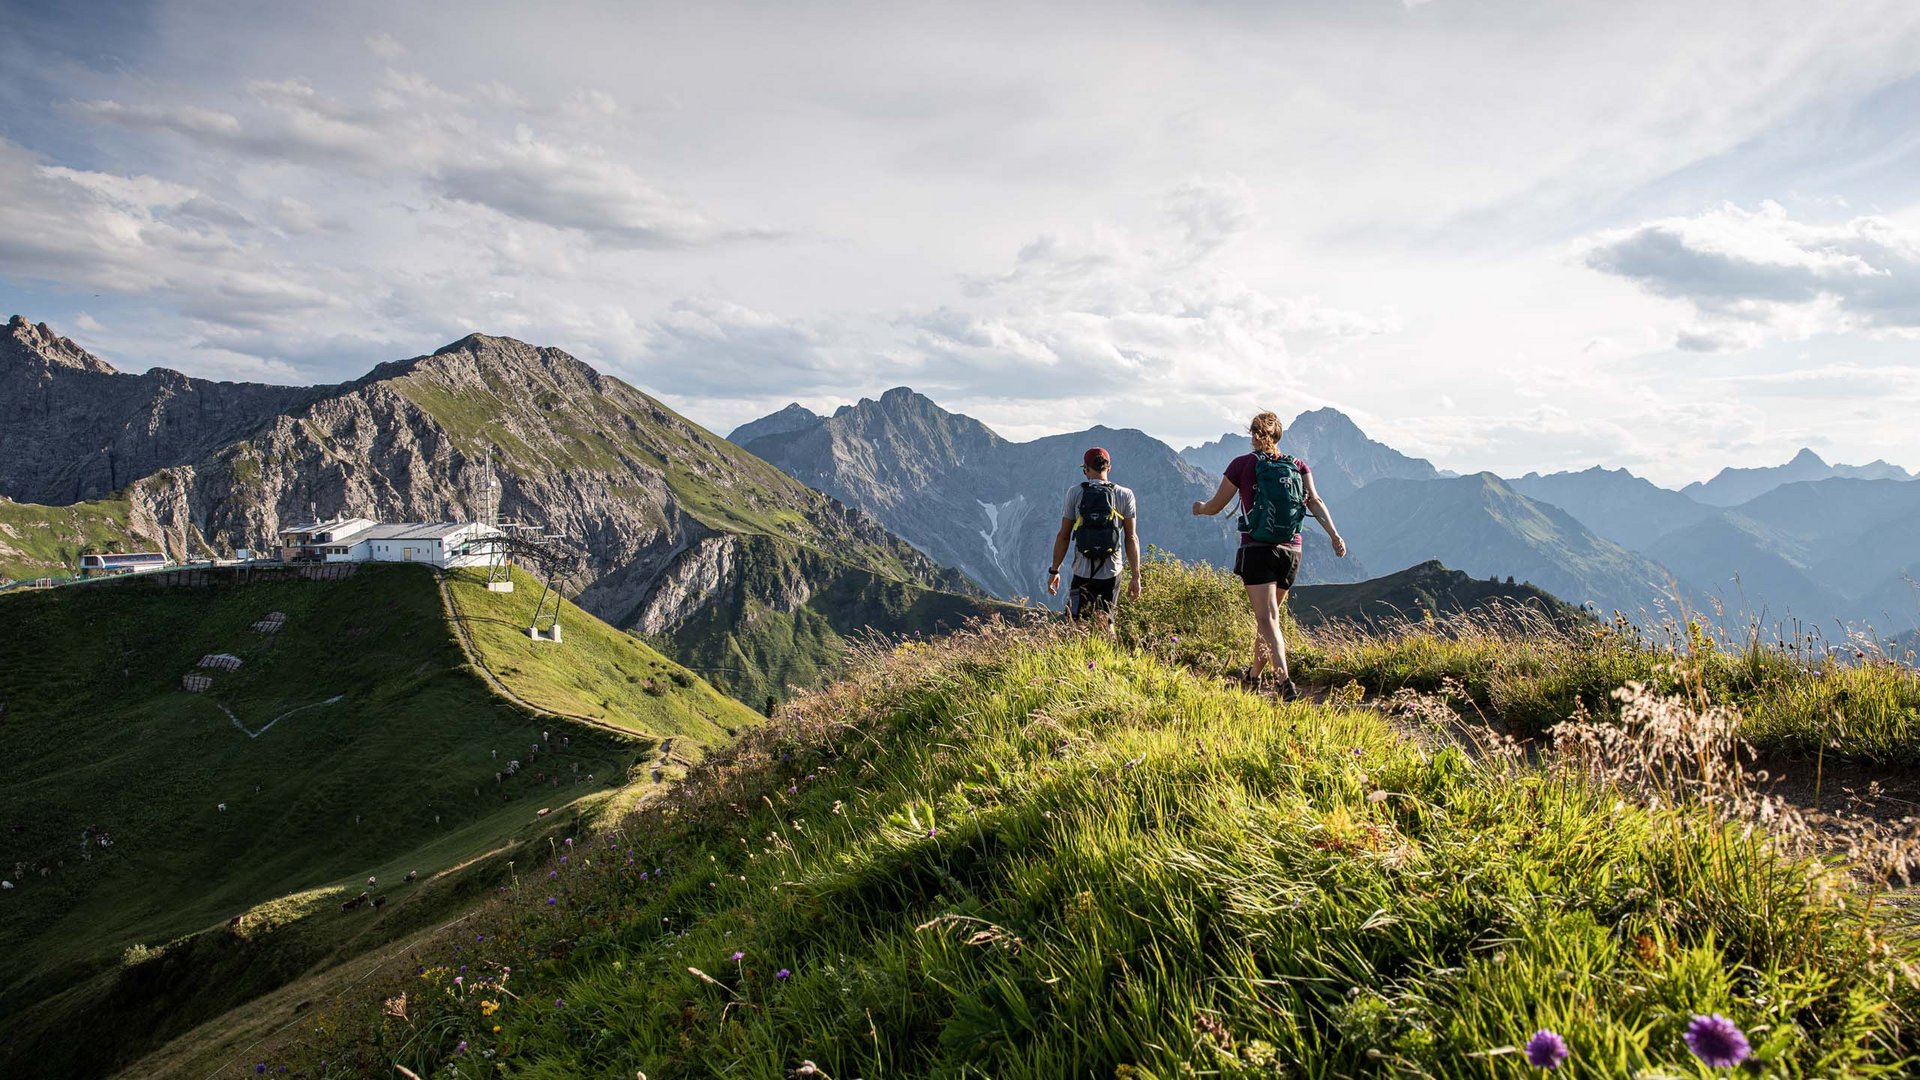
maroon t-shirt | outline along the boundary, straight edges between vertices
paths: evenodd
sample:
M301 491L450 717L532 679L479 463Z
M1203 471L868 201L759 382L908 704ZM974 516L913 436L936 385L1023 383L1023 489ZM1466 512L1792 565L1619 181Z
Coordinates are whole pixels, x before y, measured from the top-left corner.
M1224 476L1238 488L1241 513L1246 514L1253 506L1255 491L1255 454L1249 453L1232 460L1225 469ZM1304 461L1294 458L1294 462L1303 478L1310 475L1310 469ZM1302 538L1297 534L1291 543L1282 545L1297 550L1302 548ZM1241 546L1252 545L1250 536L1243 533L1241 537Z

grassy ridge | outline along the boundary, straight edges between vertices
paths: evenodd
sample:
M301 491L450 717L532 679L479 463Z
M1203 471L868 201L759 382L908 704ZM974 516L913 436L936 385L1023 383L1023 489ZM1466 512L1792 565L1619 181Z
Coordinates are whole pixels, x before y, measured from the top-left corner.
M456 616L487 665L517 696L537 707L565 715L580 716L655 737L681 737L689 742L688 751L726 739L737 728L756 722L760 715L718 691L634 636L616 630L563 598L559 602L564 645L533 641L526 632L541 594L541 585L523 570L513 570L514 592L497 593L486 590L484 571L472 569L451 572L446 578Z
M630 638L576 613L553 656L591 657L573 682L539 676L545 669L482 632L483 649L531 694L562 691L618 700L601 715L645 735L532 717L498 697L467 665L448 628L432 573L423 567L370 565L343 582L294 581L208 589L169 589L138 583L78 587L0 598L13 633L0 636L0 803L10 827L0 839L0 866L11 881L0 926L0 1011L19 1018L0 1059L7 1075L83 1073L284 981L321 956L342 955L380 918L390 935L451 905L462 885L406 916L341 913L337 905L369 873L392 886L410 869L428 876L527 838L536 808L564 805L645 772L660 733L717 738L716 721L682 719L689 707L734 724L752 717ZM183 692L180 680L207 653L240 656L238 671L209 670L214 686L203 695ZM470 610L483 628L520 618L509 606L533 599L478 592ZM80 1022L114 1021L126 1037L109 1045L57 1037ZM222 932L182 938L243 912L244 937ZM250 629L271 610L288 616L277 634ZM662 694L648 695L639 679L665 676ZM517 757L525 768L501 782L494 775Z
M1285 631L1296 679L1336 688L1353 682L1376 696L1403 690L1456 693L1517 736L1533 737L1576 715L1606 716L1618 711L1612 691L1633 681L1667 693L1685 693L1738 709L1742 737L1764 754L1788 757L1828 756L1876 765L1920 764L1920 674L1909 655L1894 656L1864 642L1824 649L1819 642L1732 642L1714 637L1697 624L1652 636L1644 629L1620 622L1569 621L1530 604L1493 606L1437 618L1361 624L1327 620L1303 629L1286 616ZM1220 571L1163 558L1147 564L1148 595L1121 610L1123 639L1182 665L1219 675L1250 662L1253 624L1239 582Z
M1842 878L1696 808L1651 807L1570 772L1472 760L1455 747L1406 738L1376 711L1274 705L1168 661L1174 649L1226 649L1167 632L1130 649L1103 639L1002 631L897 647L824 692L804 698L695 773L679 794L579 843L464 928L362 992L325 1006L305 1030L258 1059L306 1075L346 1076L403 1063L423 1075L489 1076L836 1077L1522 1076L1531 1071L1514 1049L1540 1026L1561 1032L1573 1048L1567 1076L1704 1075L1679 1040L1690 1014L1719 1011L1751 1032L1763 1069L1781 1075L1899 1075L1918 1047L1909 964L1920 958ZM1218 585L1177 569L1156 577L1139 611L1167 614Z

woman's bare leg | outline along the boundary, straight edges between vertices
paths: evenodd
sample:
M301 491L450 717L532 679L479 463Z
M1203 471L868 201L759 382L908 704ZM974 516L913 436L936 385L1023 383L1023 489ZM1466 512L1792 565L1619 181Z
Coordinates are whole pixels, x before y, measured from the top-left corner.
M1245 585L1256 623L1255 655L1251 673L1257 680L1270 663L1284 676L1286 670L1284 644L1280 638L1275 584L1271 583Z

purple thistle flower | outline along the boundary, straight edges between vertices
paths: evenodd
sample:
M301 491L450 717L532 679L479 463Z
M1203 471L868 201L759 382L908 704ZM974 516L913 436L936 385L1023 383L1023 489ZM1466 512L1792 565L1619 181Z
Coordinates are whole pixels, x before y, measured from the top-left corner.
M547 907L557 906L557 898L553 896L549 896L546 900Z
M782 968L777 971L775 975L776 979L784 981L790 978L792 973L788 968Z
M737 951L732 954L731 960L737 963L744 959L744 952L740 951Z
M1536 1067L1544 1069L1555 1069L1569 1057L1569 1049L1565 1040L1559 1034L1547 1029L1541 1029L1533 1034L1525 1046L1525 1051L1528 1061Z
M1751 1054L1751 1046L1744 1034L1732 1020L1717 1014L1694 1015L1683 1037L1690 1051L1706 1065L1713 1068L1729 1068L1738 1065Z

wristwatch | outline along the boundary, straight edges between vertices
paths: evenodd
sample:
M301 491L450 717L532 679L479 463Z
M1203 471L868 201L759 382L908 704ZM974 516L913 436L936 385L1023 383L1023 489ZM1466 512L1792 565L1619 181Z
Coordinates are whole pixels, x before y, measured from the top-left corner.
M1059 573L1059 567L1056 566L1049 569L1049 576L1057 576Z

